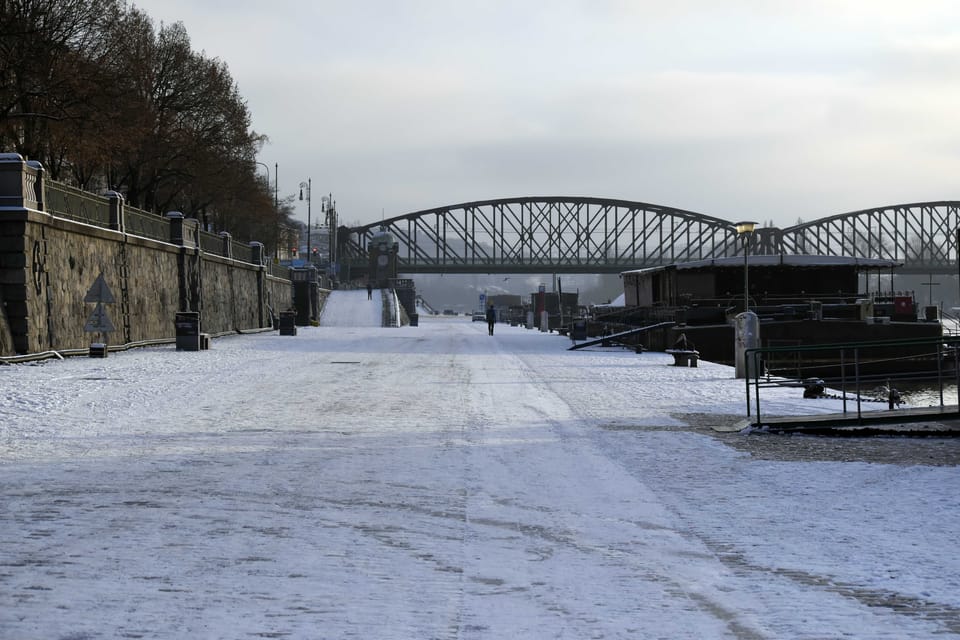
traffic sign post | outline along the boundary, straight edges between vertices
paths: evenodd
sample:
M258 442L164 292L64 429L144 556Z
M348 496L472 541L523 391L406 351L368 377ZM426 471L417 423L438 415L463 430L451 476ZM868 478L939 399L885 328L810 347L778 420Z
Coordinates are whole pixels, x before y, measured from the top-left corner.
M106 333L115 331L115 327L102 304L98 302L93 312L87 321L84 328L85 332Z
M89 357L107 358L108 351L105 334L115 331L115 327L112 322L103 305L116 303L115 299L101 272L83 299L85 303L95 303L96 305L93 312L88 319L83 330L88 333L99 333L102 341L95 343L91 343L89 350Z

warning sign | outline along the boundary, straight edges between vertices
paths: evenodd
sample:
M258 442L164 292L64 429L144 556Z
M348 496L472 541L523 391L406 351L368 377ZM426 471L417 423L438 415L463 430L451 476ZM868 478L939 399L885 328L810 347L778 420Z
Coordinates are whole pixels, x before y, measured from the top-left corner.
M115 299L104 278L102 272L97 278L85 296L84 302L91 303L105 303L110 304L115 303Z
M115 327L107 314L105 309L102 303L98 302L92 314L87 321L84 328L84 332L95 332L106 333L115 331Z
M115 328L106 311L103 305L115 303L114 296L101 273L97 278L87 293L84 299L84 303L96 303L96 307L85 325L84 330L86 332L106 333L115 331Z

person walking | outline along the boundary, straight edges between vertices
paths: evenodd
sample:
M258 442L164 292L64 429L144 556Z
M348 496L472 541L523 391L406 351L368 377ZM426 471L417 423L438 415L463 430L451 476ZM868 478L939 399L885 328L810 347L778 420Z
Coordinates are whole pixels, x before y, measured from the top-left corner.
M490 304L486 312L486 318L488 326L488 333L490 336L494 335L494 327L496 320L496 312L493 304Z
M366 286L368 296L368 300L372 300L372 292L373 286L372 288L372 283L368 281L367 285Z

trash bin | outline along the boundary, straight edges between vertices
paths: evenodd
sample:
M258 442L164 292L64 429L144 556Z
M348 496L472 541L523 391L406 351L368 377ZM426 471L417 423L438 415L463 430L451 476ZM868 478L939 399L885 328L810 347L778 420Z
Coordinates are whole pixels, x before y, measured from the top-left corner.
M200 312L187 311L185 312L177 312L175 316L176 346L177 350L200 351Z
M286 335L297 336L297 327L296 325L297 311L286 311L279 314L279 335Z
M419 319L418 314L414 313L413 314L409 314L409 323L411 327L417 327L418 325L418 321Z

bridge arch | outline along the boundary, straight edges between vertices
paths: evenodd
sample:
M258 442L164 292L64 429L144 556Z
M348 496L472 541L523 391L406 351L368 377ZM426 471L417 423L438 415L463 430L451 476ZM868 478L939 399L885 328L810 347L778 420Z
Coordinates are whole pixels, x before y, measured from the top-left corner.
M404 273L609 273L679 262L743 255L744 246L731 221L673 207L620 199L554 196L507 198L469 202L417 211L358 227L341 229L338 238L340 261L364 266L371 238L385 229L397 242L399 270ZM957 267L960 201L933 201L885 206L839 214L785 228L761 227L750 237L750 254L816 254L888 259L903 263L905 273L956 273Z
M783 252L797 254L844 255L858 257L888 259L903 263L902 273L956 273L958 265L958 231L960 227L960 201L933 201L918 203L891 205L839 214L790 227L782 231Z
M674 262L721 257L734 252L743 245L731 223L715 217L665 206L617 199L557 196L508 198L469 202L419 211L341 231L341 256L359 258L367 254L370 239L382 229L393 235L398 244L399 269L405 273L459 272L490 273L511 273L618 272L628 269Z

